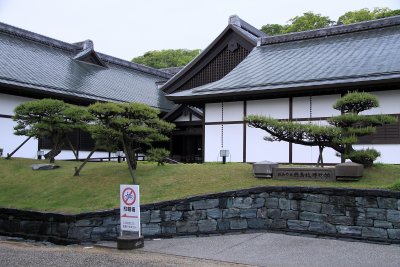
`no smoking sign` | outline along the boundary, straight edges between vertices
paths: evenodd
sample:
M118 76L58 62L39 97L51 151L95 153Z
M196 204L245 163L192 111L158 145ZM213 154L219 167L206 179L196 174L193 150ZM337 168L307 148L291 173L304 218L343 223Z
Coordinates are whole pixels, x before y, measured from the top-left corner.
M140 220L139 189L139 185L120 185L120 211L121 231L140 232Z

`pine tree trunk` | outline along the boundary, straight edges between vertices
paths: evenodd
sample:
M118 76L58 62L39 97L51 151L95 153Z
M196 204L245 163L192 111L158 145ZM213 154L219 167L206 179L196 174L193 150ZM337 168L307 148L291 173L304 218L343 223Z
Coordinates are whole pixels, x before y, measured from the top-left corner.
M319 146L319 154L317 162L317 167L320 166L323 168L324 167L323 158L323 151L324 147Z
M54 136L52 142L53 142L53 146L51 150L47 153L44 156L45 159L49 159L50 164L55 162L55 157L60 154L64 145L64 138L66 137L60 136Z
M131 175L133 182L134 185L139 184L137 183L136 170L137 164L136 159L129 143L127 144L124 139L123 137L122 139L123 147L127 162L129 171Z
M96 148L94 148L89 154L85 160L79 167L80 168L76 168L75 166L75 171L74 176L79 176L80 174L80 172L89 160L93 154L96 150Z
M319 160L322 168L324 167L323 156L323 151L324 147L319 146Z
M75 149L72 143L68 137L66 137L68 143L75 157L76 161L77 161L79 160L78 155L78 154Z

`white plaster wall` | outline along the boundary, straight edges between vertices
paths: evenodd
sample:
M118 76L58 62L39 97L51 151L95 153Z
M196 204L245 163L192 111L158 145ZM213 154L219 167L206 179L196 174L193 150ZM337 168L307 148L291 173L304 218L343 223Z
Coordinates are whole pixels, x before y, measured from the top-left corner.
M243 121L243 102L241 101L239 102L224 102L223 104L224 116L224 120L225 122L232 121ZM205 122L221 122L222 120L222 103L209 103L205 105Z
M243 124L230 124L228 125L224 125L224 133L223 137L224 141L224 149L230 150L231 158L226 159L229 161L230 160L233 162L243 162ZM219 152L221 149L221 125L205 125L205 162L212 162L219 161L223 160L219 157Z
M212 122L221 121L222 115L221 111L222 109L222 104L220 103L209 103L205 104L205 122Z
M68 150L62 150L60 154L56 156L55 160L70 160L75 159L75 157L72 151ZM96 152L90 157L93 158L108 158L108 152ZM91 152L89 151L79 151L79 158L81 159L85 159L88 155ZM42 150L46 153L50 151L51 150L45 149ZM111 157L116 156L113 154L111 154Z
M224 102L224 121L243 121L244 117L244 106L242 101L238 102Z
M13 129L16 124L12 119L6 118L0 118L0 147L3 148L3 157L10 153L18 147L21 143L28 138L25 136L17 136L13 134L14 130ZM14 157L32 158L36 158L38 145L38 140L31 138L28 142L17 151L13 156Z
M400 90L394 90L392 91L387 91L371 92L371 94L376 95L378 98L380 106L377 108L373 108L373 109L362 112L361 114L367 115L380 114L399 114L400 112Z
M380 152L381 156L374 162L376 163L381 162L379 163L396 164L400 164L400 144L383 144L379 145L353 145L353 148L358 149L362 149L373 148Z
M319 150L318 146L311 147L297 144L293 144L292 161L294 163L317 163L318 158L319 154ZM324 148L323 153L323 157L324 163L341 163L341 158L336 156L336 151L330 148ZM312 124L320 125L321 126L328 125L328 121L322 120L320 121L311 121ZM300 122L303 123L310 123L308 122Z
M321 96L312 96L312 117L329 117L333 116L340 115L340 111L333 109L332 107L337 100L342 96L339 95L325 95ZM310 118L310 97L294 97L293 100L293 118Z
M273 118L280 119L288 119L289 117L289 99L287 98L282 98L278 99L274 99L258 100L248 101L247 104L247 115L260 115L269 116Z
M316 146L312 147L295 144L293 144L292 151L292 162L295 163L312 163L316 164L318 159L319 153L319 148ZM336 156L336 151L330 148L325 148L323 152L323 157L324 163L339 163L341 162L341 158Z
M192 116L192 121L200 121L201 119L193 115Z
M186 115L182 114L182 115L178 117L175 121L177 122L181 122L190 121L190 115L188 114Z
M289 143L285 142L270 142L263 139L268 134L264 131L260 129L251 127L247 127L246 138L246 162L256 162L266 160L277 162L289 162Z
M0 114L7 115L14 115L14 109L20 104L29 101L35 100L35 99L17 96L10 95L6 94L0 94Z

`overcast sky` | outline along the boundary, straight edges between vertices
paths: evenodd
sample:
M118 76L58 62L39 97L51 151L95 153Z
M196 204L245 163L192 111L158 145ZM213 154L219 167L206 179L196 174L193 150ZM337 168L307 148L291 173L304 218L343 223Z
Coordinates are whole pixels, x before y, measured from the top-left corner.
M72 43L89 39L93 40L96 50L122 59L129 60L150 50L172 49L181 48L193 49L197 48L204 49L227 26L229 15L236 14L249 23L258 28L265 24L275 23L284 24L291 18L307 11L313 11L329 17L334 20L347 11L356 10L363 8L386 7L393 9L400 9L400 0L337 0L331 1L317 0L173 0L6 0L0 0L0 21L9 24L60 40Z

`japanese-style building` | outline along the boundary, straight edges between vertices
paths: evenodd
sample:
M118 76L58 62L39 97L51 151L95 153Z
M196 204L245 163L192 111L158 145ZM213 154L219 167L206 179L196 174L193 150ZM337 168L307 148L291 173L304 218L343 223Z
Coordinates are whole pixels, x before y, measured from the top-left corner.
M13 109L21 103L35 99L56 98L73 104L86 105L99 101L144 103L160 110L162 118L177 124L170 143L171 157L181 162L207 162L220 160L220 150L230 150L229 160L233 162L254 162L264 160L291 163L316 163L318 155L317 148L302 146L284 142L266 142L263 138L267 133L258 129L248 127L244 121L244 115L260 114L280 119L325 124L327 118L339 113L331 107L335 101L348 91L367 91L377 95L380 101L380 107L364 113L400 115L400 27L400 16L348 25L334 26L322 29L276 36L267 36L237 16L230 16L228 25L215 40L184 68L155 69L126 61L94 51L93 42L67 43L11 26L0 22L0 148L4 148L4 154L9 153L26 138L13 135ZM400 159L396 155L400 153L400 123L379 127L376 134L363 138L357 146L376 148L382 154L378 161L386 163L400 163ZM17 157L35 158L39 149L47 149L50 145L44 140L32 140L16 153ZM79 158L85 157L93 144L86 133L77 131L70 135L74 145L80 151ZM337 163L340 159L333 150L324 149L324 162ZM61 159L71 159L75 156L67 148L57 157ZM93 157L107 157L109 153L97 152Z
M283 119L312 123L326 124L327 117L341 114L331 106L345 93L356 90L370 92L379 98L381 107L366 111L362 114L389 114L400 117L400 16L387 18L348 25L342 25L321 29L275 36L261 37L257 45L235 68L222 78L214 82L203 85L197 84L187 91L182 81L182 89L167 89L167 98L178 104L185 105L203 106L203 128L204 134L203 153L204 161L216 161L220 155L220 150L229 150L231 162L255 162L263 160L290 163L317 163L318 148L298 145L285 142L267 142L262 138L268 134L262 130L249 127L243 119L246 115L257 114ZM378 161L385 163L400 163L400 123L378 127L376 134L361 139L356 147L375 148L382 153ZM331 149L324 149L324 162L337 163L342 159ZM168 81L167 86L177 81L177 77Z
M4 150L3 154L9 153L24 141L27 137L15 136L12 131L15 123L11 118L15 107L24 102L44 98L53 98L60 99L72 104L87 105L97 101L108 102L136 102L143 103L158 109L164 114L168 113L173 107L172 103L166 99L159 86L171 78L172 74L99 53L94 50L93 43L89 40L83 42L71 44L37 34L5 24L0 22L0 147ZM86 132L76 131L69 136L74 146L79 152L80 159L86 157L93 145L90 137ZM44 140L31 139L14 155L19 157L35 158L38 150L49 148L49 144ZM62 159L73 159L74 156L70 148L66 147L57 158ZM97 152L92 157L107 157L109 153Z
M216 39L194 59L186 66L176 74L161 87L161 90L169 94L183 91L214 82L221 79L231 71L250 54L251 50L256 46L260 37L266 37L266 34L234 15L230 17L228 25ZM169 113L163 118L176 124L176 128L171 138L171 148L172 158L181 162L203 162L203 145L204 141L203 122L203 105L200 103L193 103L190 105L178 105Z

